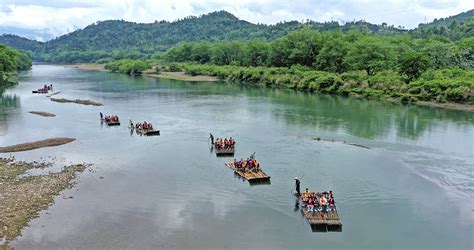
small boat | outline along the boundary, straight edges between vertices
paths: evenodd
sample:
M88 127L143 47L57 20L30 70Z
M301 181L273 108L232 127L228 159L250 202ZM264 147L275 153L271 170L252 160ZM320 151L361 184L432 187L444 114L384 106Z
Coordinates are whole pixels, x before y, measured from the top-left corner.
M260 181L262 182L269 181L271 177L272 176L268 176L264 171L260 169L257 171L251 171L251 170L243 172L243 171L236 169L233 162L226 162L225 165L230 168L234 170L234 173L245 179L250 182L256 182Z
M306 207L301 207L301 214L306 218L310 225L313 232L342 232L342 224L336 208L335 206L331 211L308 211ZM303 203L302 196L296 195L298 205L301 205ZM325 193L315 193L319 197Z

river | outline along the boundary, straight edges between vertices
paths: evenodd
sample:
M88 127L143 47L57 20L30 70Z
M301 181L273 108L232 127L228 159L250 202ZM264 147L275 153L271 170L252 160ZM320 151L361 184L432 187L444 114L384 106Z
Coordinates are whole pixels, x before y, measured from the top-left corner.
M12 244L16 248L234 248L442 248L473 248L474 160L474 117L472 113L271 89L251 87L237 84L203 82L196 83L82 70L59 66L35 65L32 70L21 73L19 85L3 90L0 117L0 146L57 137L75 137L77 141L61 146L11 154L19 160L39 160L54 161L58 167L71 163L92 163L91 171L82 173L75 188L63 192L48 209L41 212ZM291 192L295 176L302 177L302 186L317 191L333 190L343 225L342 232L313 233L307 221L295 207ZM236 158L246 157L255 152L265 172L271 176L271 185L252 185L236 177L223 163L231 158L218 158L210 151L208 139L210 131L217 137L231 136L237 139ZM63 91L58 97L88 99L103 103L102 107L55 103L44 96L31 94L31 90L50 83L54 84L55 91ZM161 136L143 137L130 133L126 125L129 119L152 122L161 132ZM107 127L99 122L99 112L106 114L115 113L122 118L122 127ZM27 113L34 110L50 112L58 115L52 119ZM342 141L366 146L370 149L348 145ZM335 141L316 141L314 137Z

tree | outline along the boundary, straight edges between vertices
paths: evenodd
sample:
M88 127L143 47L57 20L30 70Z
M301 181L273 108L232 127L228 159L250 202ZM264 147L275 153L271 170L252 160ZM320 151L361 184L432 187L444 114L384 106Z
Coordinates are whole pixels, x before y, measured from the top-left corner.
M396 57L392 46L383 42L381 39L373 36L366 36L356 41L354 45L350 48L345 60L345 61L352 69L359 70L365 70L367 74L372 75L379 71L390 68L394 66Z
M406 76L407 78L407 82L411 82L413 80L418 78L429 66L430 61L428 56L421 52L410 52L403 54L399 59L399 63L400 73Z
M340 33L336 33L325 37L322 48L319 53L316 59L315 65L318 70L334 72L341 73L347 70L348 66L344 59L348 51L349 47L349 43L345 39Z

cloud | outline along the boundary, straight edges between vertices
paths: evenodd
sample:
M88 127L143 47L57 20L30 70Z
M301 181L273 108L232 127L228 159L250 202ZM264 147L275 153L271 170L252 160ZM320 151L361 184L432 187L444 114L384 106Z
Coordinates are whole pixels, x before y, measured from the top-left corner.
M301 21L309 19L321 22L335 20L340 21L365 20L374 23L385 23L404 26L410 28L415 27L421 22L430 21L436 18L445 17L469 10L474 8L474 1L454 0L389 0L385 1L365 0L347 0L343 1L323 0L316 1L310 0L242 0L238 1L220 0L106 0L99 1L93 0L52 0L46 1L24 0L0 0L0 28L10 27L39 31L54 37L86 26L99 20L120 19L136 22L152 22L156 20L166 20L171 21L191 15L199 15L214 11L223 9L232 13L241 19L256 23L273 24L282 21L296 20Z

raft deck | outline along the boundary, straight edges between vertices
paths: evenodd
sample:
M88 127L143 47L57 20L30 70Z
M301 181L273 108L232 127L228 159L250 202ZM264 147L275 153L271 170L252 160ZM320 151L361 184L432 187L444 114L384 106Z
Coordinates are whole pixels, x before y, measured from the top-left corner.
M245 179L250 182L262 181L262 182L270 180L271 176L269 176L264 172L260 169L256 172L252 171L249 171L243 172L236 169L233 162L228 162L227 161L226 166L234 170L234 173Z
M141 129L136 129L136 131L137 133L142 135L149 136L160 135L160 131L158 130L149 129L145 130Z
M118 121L105 121L108 126L119 126L120 124L120 122Z
M342 224L336 208L331 211L327 212L320 211L316 212L307 211L307 207L302 207L301 212L308 221L311 227L313 232L342 232ZM301 205L301 200L299 200L299 201Z
M227 148L215 148L216 156L233 156L235 151L235 147L231 147Z
M48 90L33 90L32 93L37 94L48 94Z

